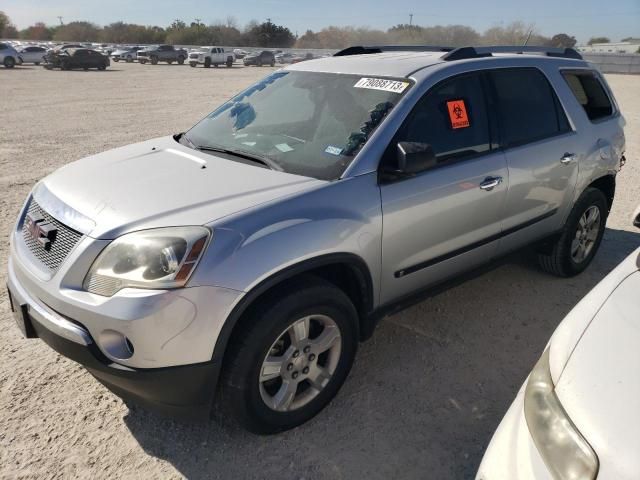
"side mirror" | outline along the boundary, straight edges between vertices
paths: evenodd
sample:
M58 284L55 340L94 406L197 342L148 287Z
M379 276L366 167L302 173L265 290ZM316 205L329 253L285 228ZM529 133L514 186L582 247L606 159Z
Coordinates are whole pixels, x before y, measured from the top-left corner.
M399 142L397 145L397 172L403 174L414 174L431 169L437 165L436 156L430 144L415 142Z

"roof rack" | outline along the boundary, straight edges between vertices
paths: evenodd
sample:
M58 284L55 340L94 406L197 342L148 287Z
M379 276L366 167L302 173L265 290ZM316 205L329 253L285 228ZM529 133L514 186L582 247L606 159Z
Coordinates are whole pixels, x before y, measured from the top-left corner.
M332 56L344 56L381 53L386 52L450 52L456 49L454 47L417 45L381 45L379 46L351 46L337 52Z
M532 53L545 55L551 57L578 59L583 59L580 53L572 48L558 48L538 46L484 46L474 47L468 46L459 48L443 46L413 45L381 45L379 46L351 46L337 52L333 56L345 56L367 54L373 54L387 52L444 52L442 59L448 61L488 57L501 53L523 54Z
M454 49L442 57L443 60L450 61L466 59L489 57L496 53L528 54L529 53L540 54L552 57L579 59L583 59L580 53L572 48L557 48L538 46L488 46L486 47L462 47Z

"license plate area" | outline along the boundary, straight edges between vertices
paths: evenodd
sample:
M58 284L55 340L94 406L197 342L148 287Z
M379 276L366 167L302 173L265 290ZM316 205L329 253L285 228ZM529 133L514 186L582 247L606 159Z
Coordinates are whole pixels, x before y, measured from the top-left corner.
M29 312L28 305L19 305L9 289L8 289L8 294L10 306L15 322L25 338L37 338L37 335L31 323Z

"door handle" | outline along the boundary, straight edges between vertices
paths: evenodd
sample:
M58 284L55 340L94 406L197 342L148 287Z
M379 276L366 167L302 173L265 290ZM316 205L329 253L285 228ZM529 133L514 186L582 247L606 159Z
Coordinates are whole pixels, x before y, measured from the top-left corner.
M502 182L502 178L501 176L497 176L495 177L489 177L485 178L483 182L479 185L481 190L490 191Z
M566 153L561 157L560 162L563 164L568 164L572 162L576 158L576 154L574 153Z

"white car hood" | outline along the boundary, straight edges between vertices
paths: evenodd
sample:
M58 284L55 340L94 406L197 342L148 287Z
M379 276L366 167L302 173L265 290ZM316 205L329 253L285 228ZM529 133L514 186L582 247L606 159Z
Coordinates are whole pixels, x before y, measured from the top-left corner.
M633 273L628 272L637 260L639 249L614 271L614 276L622 273L623 279L615 286L609 285L611 294L605 299L573 348L556 384L556 393L567 413L582 434L592 446L600 460L600 470L598 478L627 479L636 478L640 469L640 407L640 274L637 263Z
M206 224L247 208L326 183L315 179L275 171L196 151L181 145L169 136L119 148L85 158L67 165L43 179L33 192L36 200L55 217L55 212L72 211L71 217L86 217L89 221L77 224L90 225L83 232L95 238L111 239L129 231L165 226ZM64 223L66 218L57 218Z

